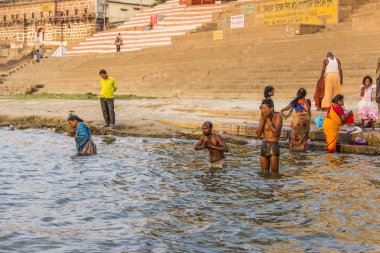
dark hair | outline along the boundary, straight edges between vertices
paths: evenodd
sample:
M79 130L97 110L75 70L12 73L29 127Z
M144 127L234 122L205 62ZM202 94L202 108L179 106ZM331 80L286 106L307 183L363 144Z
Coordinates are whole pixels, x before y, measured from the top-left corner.
M99 72L99 76L101 74L107 74L107 73L105 69L101 69Z
M343 100L344 96L339 94L340 95L336 95L333 99L332 101L333 103L337 103L342 100Z
M364 77L362 82L363 86L365 82L368 78L369 79L371 84L372 84L373 80L371 76L367 75L365 76Z
M74 121L75 120L79 122L83 122L83 120L76 115L71 115L68 117L68 121Z
M274 89L274 87L270 85L269 85L265 87L264 92L264 98L269 98L269 93L273 91Z
M263 100L262 101L261 105L265 104L268 105L269 108L274 108L274 104L272 99L270 98L266 98Z
M307 93L306 89L302 88L300 88L297 92L297 97L292 100L291 103L292 103L294 108L296 107L299 100L305 98Z
M203 124L208 124L209 128L212 128L213 126L212 122L208 121L206 121L202 124L205 125Z

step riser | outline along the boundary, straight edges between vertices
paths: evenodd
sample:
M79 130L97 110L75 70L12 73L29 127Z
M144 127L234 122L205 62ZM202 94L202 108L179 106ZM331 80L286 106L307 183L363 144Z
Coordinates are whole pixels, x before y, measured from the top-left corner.
M154 46L167 45L171 45L171 41L164 41L163 42L159 42L141 43L137 43L125 44L120 48L141 48ZM114 45L95 45L93 46L88 46L74 47L74 50L96 49L100 50L104 50L110 48L115 49L116 46Z
M161 38L141 39L137 40L129 39L123 39L123 43L126 44L133 43L146 42L150 42L167 41L171 41L171 37L163 37ZM80 46L101 45L107 45L111 44L114 46L115 41L113 40L105 40L107 41L95 42L82 42L81 41ZM76 48L75 46L74 48Z
M170 25L174 26L189 25L198 24L207 23L213 21L210 19L193 19L195 20L187 21L162 21L157 22L157 25L161 25L166 26Z
M122 35L123 39L129 40L127 39L141 39L156 38L169 37L185 35L185 32L177 32L173 33L163 32L164 33L153 34L149 34L137 36L131 36L125 35L127 36L123 36ZM104 41L111 40L114 42L115 38L115 36L107 36L109 37L92 38L87 40L86 42L100 42Z
M133 39L149 39L167 37L172 37L185 35L186 33L185 31L181 32L171 33L165 32L165 30L164 29L162 33L154 34L149 34L138 36L126 36L126 38ZM108 36L110 37L106 37L99 39L95 39L87 41L88 42L101 42L107 40L115 40L115 37L113 36Z
M147 12L140 13L135 17L145 17L153 15L168 15L172 14L173 15L177 14L177 15L181 13L181 11L188 13L198 14L216 12L221 11L224 9L222 8L213 8L199 9L189 8L183 9L185 8L174 8L176 9L171 9L151 12L147 13Z
M165 18L165 21L159 21L158 24L163 23L175 23L182 24L193 23L194 21L199 22L210 22L211 20L211 15L199 15L195 16L195 15L191 17L184 17L186 18L180 17L175 17ZM117 27L120 29L121 28L128 28L142 26L149 25L150 20L146 20L146 21L132 22L128 22L125 24Z
M94 37L90 38L87 39L90 40L97 38L107 37L114 36L114 39L119 33L122 35L142 35L153 34L157 34L165 32L181 32L186 31L190 29L194 29L194 26L177 26L175 27L171 27L167 29L165 30L167 31L158 30L152 29L154 30L140 31L135 31L115 32L111 32L106 34L98 35L95 34Z

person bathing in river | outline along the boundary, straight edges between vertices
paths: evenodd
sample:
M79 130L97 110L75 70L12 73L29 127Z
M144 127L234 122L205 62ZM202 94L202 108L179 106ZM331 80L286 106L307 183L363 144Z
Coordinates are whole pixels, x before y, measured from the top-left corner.
M332 101L330 107L327 112L327 115L323 122L324 132L326 137L327 147L327 153L335 153L340 129L342 125L348 123L353 123L348 119L353 117L353 113L352 110L345 112L343 107L344 103L344 99L343 95L336 95Z
M260 108L261 115L256 133L259 138L263 134L263 142L262 142L260 159L261 167L262 172L268 173L270 172L275 173L279 173L279 163L280 149L278 141L280 137L282 128L282 117L280 113L274 111L274 104L272 99L267 98L262 101Z
M300 88L297 93L297 97L290 102L290 104L285 107L281 110L281 114L283 115L285 120L289 117L293 110L295 110L291 124L291 132L289 140L290 150L295 151L305 151L307 147L308 143L309 134L311 118L311 101L305 98L307 93L304 88ZM290 110L291 110L290 114L284 116L284 112Z
M195 150L199 150L208 149L210 156L210 162L209 167L212 169L218 169L225 168L227 165L225 159L224 152L228 152L228 148L223 138L219 134L213 133L212 128L213 130L213 125L210 121L205 121L202 126L202 136L198 142L195 146Z
M95 144L92 140L91 138L91 134L89 128L83 122L83 120L76 115L70 115L68 119L68 120L70 127L75 131L71 131L67 134L71 137L75 137L76 146L78 153L78 155L92 155L97 154L97 149Z

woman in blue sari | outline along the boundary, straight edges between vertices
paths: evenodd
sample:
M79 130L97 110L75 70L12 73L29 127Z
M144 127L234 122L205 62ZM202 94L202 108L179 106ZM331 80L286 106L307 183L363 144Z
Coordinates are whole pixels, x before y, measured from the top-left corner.
M75 115L70 115L68 119L69 124L72 129L74 129L74 132L69 132L68 136L75 137L76 146L78 153L78 155L92 155L97 154L97 149L95 144L92 140L91 138L91 134L89 128L84 124L82 119Z
M305 98L307 93L304 88L300 88L297 93L297 97L290 102L290 104L281 110L282 115L286 111L291 110L289 109L295 110L291 124L291 132L289 140L290 146L291 151L304 151L307 149L309 134L311 118L311 101ZM291 114L287 115L283 115L285 119Z

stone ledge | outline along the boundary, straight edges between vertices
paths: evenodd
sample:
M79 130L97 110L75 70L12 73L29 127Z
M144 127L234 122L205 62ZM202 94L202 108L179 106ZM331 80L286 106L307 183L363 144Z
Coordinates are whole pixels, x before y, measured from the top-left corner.
M337 146L337 151L343 153L354 153L370 155L380 155L380 134L376 132L366 132L359 134L348 134L343 132L339 132L339 143ZM218 123L214 125L214 129L230 139L236 138L242 140L241 138L259 138L256 134L257 123L235 124L237 123ZM161 123L180 128L185 128L179 132L189 136L199 136L201 133L201 126L202 122L186 121L168 120L164 120L157 120ZM309 148L316 150L326 150L325 136L323 131L318 131L312 130L309 134L310 141ZM285 126L282 130L281 137L281 146L288 148L289 146L287 139L289 138L291 130L290 127ZM368 141L369 145L367 146L349 145L356 137L364 138Z
M183 138L198 139L201 134L201 126L202 122L188 121L164 120L156 120L155 123L148 123L137 126L125 124L118 125L116 130L103 131L94 121L87 121L93 134L123 136L138 136L164 138ZM68 128L66 118L58 117L43 117L39 116L19 117L11 117L0 115L0 127L19 129L35 128L46 129L58 132L65 132ZM241 125L232 123L220 123L214 125L215 130L221 132L227 142L237 144L247 144L253 139L260 139L255 135L256 124ZM350 145L342 142L340 134L340 144L337 145L337 151L341 153L352 153L368 155L380 155L380 146L362 146ZM326 145L323 138L323 142L310 140L308 149L326 151ZM290 148L287 139L290 133L290 127L285 127L282 132L280 144L284 148ZM378 138L380 134L375 134Z
M338 144L337 147L337 152L340 153L350 153L368 155L380 155L380 146L364 146L345 144ZM308 145L308 149L315 150L326 151L326 145L325 143L315 142L309 142ZM289 148L289 143L286 141L280 141L280 146L284 148Z

